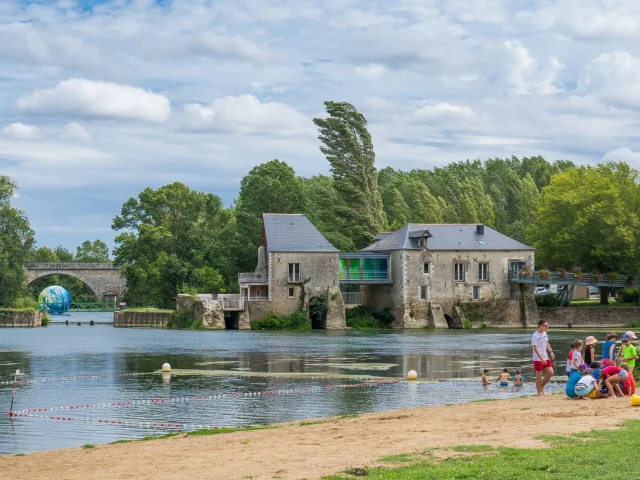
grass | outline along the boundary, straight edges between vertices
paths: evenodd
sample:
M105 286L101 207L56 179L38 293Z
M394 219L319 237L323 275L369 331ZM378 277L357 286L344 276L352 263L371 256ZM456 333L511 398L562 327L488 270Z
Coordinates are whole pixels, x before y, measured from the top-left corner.
M627 303L619 303L614 300L616 299L609 299L608 305L601 305L599 299L592 300L571 300L571 307L592 308L638 308L638 306L635 302Z
M304 421L300 423L299 422L299 426L307 426L321 424L331 423L335 423L341 420L352 418L356 418L360 416L357 414L351 414L349 415L344 415L331 419L324 419L313 421Z
M96 447L94 444L86 444L81 447L84 449L92 449Z
M485 446L487 445L453 447L453 451L470 452L474 454L460 457L454 457L440 461L436 457L419 458L407 465L388 467L361 467L349 469L352 471L359 470L367 472L367 478L373 480L408 480L412 479L437 480L455 479L502 480L510 479L533 480L574 480L578 477L603 479L637 478L637 467L632 457L627 457L628 453L637 451L640 447L640 421L628 421L618 430L595 431L563 437L553 436L539 437L550 443L551 448L533 449L523 449ZM325 480L343 480L355 478L349 475L340 474L326 477Z
M405 463L414 462L416 458L414 454L410 454L404 453L406 454L398 454L386 456L379 458L377 462L384 463L399 464Z
M190 432L181 432L169 433L157 436L148 436L134 440L120 440L109 443L112 444L122 444L141 441L147 441L171 438L178 436L204 436L238 432L276 428L275 426L250 426L246 427L228 428L206 429L201 429ZM83 446L83 448L92 448L95 446Z

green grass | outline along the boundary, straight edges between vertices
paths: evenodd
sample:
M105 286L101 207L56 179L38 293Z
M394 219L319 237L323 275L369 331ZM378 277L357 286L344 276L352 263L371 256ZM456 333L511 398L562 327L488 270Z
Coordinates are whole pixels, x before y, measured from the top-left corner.
M203 436L238 432L276 428L275 426L249 426L247 427L228 428L208 429L202 429L189 432L177 432L156 436L148 436L134 440L120 440L109 443L111 444L122 444L141 441L147 441L171 438L182 435L185 436ZM83 446L83 448L93 448L93 446Z
M458 452L471 452L475 453L484 452L492 452L496 451L496 448L490 445L460 445L458 446L454 446L451 450Z
M579 477L603 480L623 478L637 478L638 472L637 465L631 452L637 452L640 447L640 421L627 421L620 430L597 431L563 437L551 436L542 437L553 448L531 449L522 449L484 446L453 447L455 451L472 452L476 454L439 461L434 457L420 458L408 465L389 467L352 467L351 472L357 468L368 472L367 479L406 480L420 479L445 480L449 479L494 480L519 479L524 480L574 480ZM355 478L344 474L323 477L327 480L342 480Z
M398 454L386 456L379 458L378 461L380 463L389 463L393 464L414 462L417 457L413 454L408 454Z
M86 444L81 447L84 449L92 449L96 447L94 444Z
M14 456L24 456L27 454L21 453L17 454Z
M599 299L593 300L571 300L571 307L592 308L638 308L638 306L635 302L629 303L619 303L614 300L616 299L609 299L608 305L601 305Z

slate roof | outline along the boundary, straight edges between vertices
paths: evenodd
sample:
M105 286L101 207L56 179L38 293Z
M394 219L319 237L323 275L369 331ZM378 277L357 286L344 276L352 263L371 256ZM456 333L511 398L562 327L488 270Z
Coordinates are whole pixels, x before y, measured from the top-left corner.
M309 220L304 214L276 214L266 213L262 215L266 238L267 250L271 252L326 252L337 253L340 251L332 245Z
M376 242L360 251L367 252L388 251L406 249L418 250L422 248L418 243L420 233L427 231L430 236L427 240L427 248L432 251L441 250L456 251L454 250L479 251L504 250L534 250L534 248L517 241L484 225L484 234L479 236L476 232L477 224L409 224L404 227L390 234L376 236ZM477 241L482 240L486 244L482 244Z

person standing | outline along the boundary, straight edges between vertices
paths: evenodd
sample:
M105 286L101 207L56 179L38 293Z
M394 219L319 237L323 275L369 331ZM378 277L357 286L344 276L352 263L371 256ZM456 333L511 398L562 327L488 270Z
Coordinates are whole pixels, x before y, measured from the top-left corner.
M593 336L587 336L585 348L584 353L584 362L588 365L595 361L595 346L598 340Z
M544 388L554 374L552 361L555 357L548 340L547 331L549 323L541 319L538 323L538 327L537 331L533 333L532 337L533 359L534 369L536 373L536 385L537 393L540 397L546 395ZM545 373L544 379L542 375L543 370ZM548 358L550 354L551 359Z
M610 366L616 364L616 344L619 337L617 333L611 333L606 336L605 341L603 345L602 362L602 367Z

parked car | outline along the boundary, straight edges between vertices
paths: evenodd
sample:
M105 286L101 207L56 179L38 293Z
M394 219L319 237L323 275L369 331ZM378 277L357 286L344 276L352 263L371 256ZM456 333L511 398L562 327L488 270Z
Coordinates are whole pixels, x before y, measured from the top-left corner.
M534 290L534 295L545 295L549 294L549 289L545 287L536 287Z

